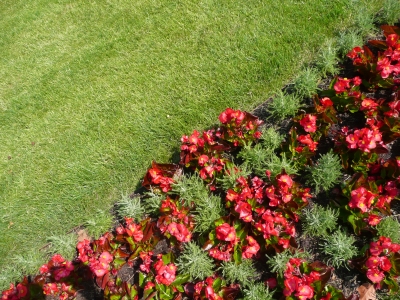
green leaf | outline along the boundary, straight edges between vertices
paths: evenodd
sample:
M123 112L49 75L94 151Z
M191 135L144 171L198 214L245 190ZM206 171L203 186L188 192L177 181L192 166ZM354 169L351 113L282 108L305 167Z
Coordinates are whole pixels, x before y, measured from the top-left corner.
M169 253L162 255L162 260L164 264L165 265L169 264L171 262L172 258L172 252L169 252Z
M234 253L233 257L236 264L240 264L242 261L242 254L241 245L240 247L237 243L237 245L235 245L234 249Z
M139 285L142 289L144 286L146 276L141 272L139 272Z
M171 285L175 287L177 287L187 282L190 278L189 274L183 274L176 276L176 277L174 281Z
M218 279L215 279L212 286L215 292L218 292L220 290L222 282L221 278L216 278Z

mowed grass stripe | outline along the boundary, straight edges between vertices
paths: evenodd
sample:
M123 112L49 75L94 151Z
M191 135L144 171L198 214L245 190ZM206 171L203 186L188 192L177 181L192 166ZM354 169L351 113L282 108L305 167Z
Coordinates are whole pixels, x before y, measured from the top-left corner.
M60 235L96 216L98 209L108 211L121 194L133 191L152 160L167 162L178 148L180 135L205 128L216 122L218 114L227 107L251 110L292 78L304 63L308 62L323 41L348 24L351 18L345 0L273 1L175 1L130 1L126 0L102 1L13 1L5 0L0 3L0 226L0 268L10 270L0 275L0 286L5 287L10 278L18 277L21 270L36 269L35 264L24 269L19 266L21 256L31 260L51 235Z

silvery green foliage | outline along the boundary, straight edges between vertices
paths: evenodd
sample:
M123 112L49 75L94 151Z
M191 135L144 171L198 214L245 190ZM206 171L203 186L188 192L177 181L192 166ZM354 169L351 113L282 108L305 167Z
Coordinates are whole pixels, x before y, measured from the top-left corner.
M344 266L344 267L348 268L347 264L349 260L356 256L358 254L357 249L354 245L355 240L353 236L348 234L342 230L338 230L332 234L325 237L321 249L324 254L328 256L326 263L336 268Z
M220 196L211 195L204 198L203 197L201 202L200 200L197 204L194 211L193 211L195 223L195 231L201 233L205 233L209 231L212 227L214 225L214 221L225 215L225 209Z
M339 33L338 41L339 51L340 56L343 58L347 55L348 52L354 48L354 47L363 45L363 39L359 33L357 31L353 30L347 30L349 31L344 31Z
M320 76L318 71L314 68L310 68L308 67L299 72L297 76L295 78L293 84L293 88L296 94L301 98L312 98L316 93L317 95L319 80L320 82Z
M123 195L121 200L120 201L116 203L116 210L120 218L128 217L132 218L136 220L141 220L145 214L145 209L143 205L142 204L140 197L135 197L131 198L127 195Z
M151 190L146 193L145 192L145 196L142 201L143 202L143 206L145 210L148 214L156 216L159 215L159 212L162 200L164 200L165 196L161 194L157 193L156 194L152 188L149 189Z
M291 258L296 258L307 259L311 257L311 255L307 252L302 252L298 251L294 253L290 252L289 250L285 250L284 252L278 253L271 257L267 256L268 259L267 264L271 272L276 273L282 276L287 266L287 264Z
M259 299L266 300L272 300L273 298L274 292L270 292L268 288L263 282L258 282L260 283L255 283L242 290L244 296L243 300L261 300Z
M249 287L254 282L257 277L256 270L251 259L243 259L241 263L237 265L234 261L228 262L224 261L221 265L221 268L223 276L227 281L229 283L236 283L234 282L240 283L241 286L245 287Z
M309 173L307 177L307 183L313 186L317 194L321 191L327 191L332 188L335 184L339 182L339 179L342 174L341 171L342 168L339 156L335 154L331 151L327 153L322 155L313 166L307 168Z
M378 13L378 18L377 16L378 21L382 24L394 25L396 23L400 21L400 1L396 0L383 0L383 5L381 9Z
M277 121L281 121L287 118L295 116L298 111L302 106L302 99L299 95L295 94L287 94L279 90L275 95L272 100L269 104L267 109L266 109L273 119Z
M237 179L241 177L247 178L249 176L251 172L247 171L247 169L245 165L238 167L234 165L232 165L225 168L224 176L222 178L218 178L217 181L224 189L225 190L233 189L237 184Z
M177 260L177 264L178 268L180 274L188 274L190 277L190 281L199 280L203 280L207 277L211 276L215 272L213 271L214 263L213 259L209 256L207 252L203 250L194 242L189 242L184 245L184 248Z
M310 208L303 209L301 217L304 235L320 237L327 236L331 232L337 227L337 220L339 215L339 211L329 208L325 208L319 205L315 205Z
M389 237L392 241L396 243L400 243L400 224L395 217L385 217L376 227L378 235L378 236L382 236Z
M317 55L316 66L323 76L323 77L327 77L329 75L336 75L339 73L338 60L338 53L339 49L334 39L328 39L321 48Z
M207 198L209 194L209 190L207 188L204 184L203 180L196 174L190 176L180 176L175 183L171 185L173 193L179 195L181 200L186 206L190 206L193 202L196 206L198 202L202 202L203 198Z

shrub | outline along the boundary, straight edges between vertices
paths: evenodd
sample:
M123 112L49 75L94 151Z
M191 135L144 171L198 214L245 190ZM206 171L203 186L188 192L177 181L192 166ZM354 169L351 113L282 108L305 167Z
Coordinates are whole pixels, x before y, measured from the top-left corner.
M335 184L339 182L339 178L341 175L341 164L339 156L335 155L331 150L329 153L323 154L313 166L307 168L309 173L307 177L307 183L313 186L317 194L321 191L326 191L332 188Z
M143 203L145 210L149 215L158 216L159 214L159 210L161 205L161 201L165 199L166 198L162 194L156 193L150 186L150 190L144 194Z
M396 218L392 217L385 217L376 227L378 234L378 236L382 236L389 237L392 241L396 243L400 243L400 225Z
M237 182L237 179L241 177L247 178L250 173L252 172L247 171L247 167L244 165L239 168L236 166L232 164L232 165L225 168L224 176L221 178L217 178L217 182L221 184L221 185L225 190L232 189L236 186Z
M310 98L314 96L317 92L318 90L318 85L320 80L320 76L318 72L315 68L305 68L300 72L294 80L293 84L293 88L298 97L305 98Z
M172 192L179 195L181 200L186 206L190 206L193 202L196 206L200 202L202 202L204 198L208 197L209 192L204 183L202 179L196 174L190 176L180 176L176 182L172 184Z
M195 231L201 233L207 233L214 224L214 221L218 219L225 214L225 209L222 202L220 197L212 195L204 198L196 204L196 207L193 213L195 222Z
M330 232L334 230L337 226L337 221L339 213L338 211L330 208L325 208L319 205L315 205L311 208L307 208L302 211L301 219L303 223L302 224L303 230L305 235L312 236L321 237L328 236Z
M228 283L234 283L239 282L242 286L246 287L250 287L252 283L257 277L255 268L251 259L244 259L240 264L236 264L234 261L230 262L223 262L221 265L222 274Z
M382 24L384 24L395 25L393 24L399 22L400 14L400 1L396 0L384 0L383 5L381 9L378 13L377 20Z
M337 268L343 266L347 267L347 262L352 258L358 254L357 248L353 245L355 241L354 237L341 230L339 230L330 235L324 238L324 242L322 248L322 252L329 257L326 261L327 264Z
M297 251L294 253L288 250L284 251L275 255L271 257L267 256L268 259L267 264L271 272L276 273L282 277L283 277L283 274L287 267L287 263L288 263L290 259L295 257L305 259L310 258L311 255L307 252L303 252Z
M281 91L280 91L275 94L275 96L269 104L267 110L270 114L273 119L277 121L281 121L289 117L294 117L302 105L302 99L299 95L295 94L287 94Z
M357 46L359 46L363 44L363 39L359 33L357 31L353 30L347 30L349 31L340 32L339 34L338 41L338 45L339 49L338 50L340 57L344 58L350 50Z
M214 271L213 270L214 264L213 259L209 256L207 252L203 250L194 242L186 243L183 250L178 258L177 263L178 268L181 274L187 274L190 276L190 280L192 281L197 279L202 280L212 275Z
M143 206L139 197L130 198L128 195L124 195L120 201L116 203L116 210L118 215L121 219L125 217L129 217L134 219L137 220L141 220L145 214L145 209Z
M51 236L47 239L50 244L49 254L59 254L69 260L72 260L74 255L75 255L76 249L77 239L76 235L72 234L64 234L66 235L55 236Z
M316 66L320 73L325 77L328 75L336 75L339 73L338 60L338 53L339 49L334 39L329 39L331 40L326 41L317 55L316 62Z
M268 288L264 283L261 282L259 283L249 285L249 287L243 289L243 292L244 296L243 300L261 300L259 299L268 300L272 300L273 298L274 292L270 292Z

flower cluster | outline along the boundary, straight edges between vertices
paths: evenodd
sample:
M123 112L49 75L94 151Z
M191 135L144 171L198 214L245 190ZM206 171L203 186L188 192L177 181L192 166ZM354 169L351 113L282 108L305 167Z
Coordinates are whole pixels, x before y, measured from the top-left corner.
M371 242L370 244L368 257L365 263L366 271L366 275L372 282L376 284L377 288L380 288L380 283L386 276L390 275L389 273L393 266L391 259L400 249L400 244L393 243L390 238L386 237L381 237L375 242Z

